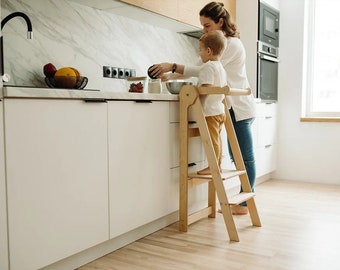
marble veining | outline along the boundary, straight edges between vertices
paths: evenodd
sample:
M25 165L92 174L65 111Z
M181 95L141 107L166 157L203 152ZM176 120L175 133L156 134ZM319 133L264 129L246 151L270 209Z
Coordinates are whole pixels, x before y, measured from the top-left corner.
M108 91L125 92L127 88L125 81L120 79L103 78L102 71L102 66L106 65L130 68L136 68L136 76L147 76L147 68L154 63L167 61L190 64L195 64L198 58L197 40L172 31L100 10L81 5L67 0L1 0L1 17L3 18L12 12L19 11L26 13L31 19L33 27L34 39L30 40L26 39L26 26L20 18L13 19L3 28L4 50L4 62L5 72L11 75L10 85L46 87L42 70L44 64L51 62L58 68L66 66L71 66L76 68L85 76L89 77L89 82L86 88Z

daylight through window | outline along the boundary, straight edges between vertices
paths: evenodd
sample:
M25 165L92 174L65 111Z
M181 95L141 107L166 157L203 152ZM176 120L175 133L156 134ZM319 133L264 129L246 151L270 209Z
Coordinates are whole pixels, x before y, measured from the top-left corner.
M307 116L331 117L340 116L340 31L340 19L339 15L340 5L340 0L308 0L310 5L309 8L310 16L309 29L308 33L309 37L309 52L307 61L309 66L308 80L309 84L308 89Z

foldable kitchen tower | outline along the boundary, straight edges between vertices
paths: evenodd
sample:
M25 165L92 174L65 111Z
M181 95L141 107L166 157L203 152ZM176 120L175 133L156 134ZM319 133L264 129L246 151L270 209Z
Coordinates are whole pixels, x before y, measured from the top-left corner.
M225 99L224 103L225 107L226 119L224 124L232 152L236 169L234 170L223 170L220 172L203 111L200 96L209 94L238 95L247 95L251 94L251 89L231 89L227 86L223 87L196 87L192 85L184 85L180 92L180 177L179 186L180 190L179 205L179 230L186 232L189 225L205 217L216 218L216 192L219 201L222 213L230 241L239 241L237 230L234 221L230 206L246 202L253 226L261 227L261 222L257 210L254 198L255 194L252 192L243 160L233 125ZM211 175L188 174L188 137L201 136L201 140L206 154ZM193 213L189 214L188 209L188 189L193 186L203 184L208 183L208 206ZM242 192L228 198L223 182L225 180L238 176L242 188ZM194 125L189 123L189 108L192 108L196 122Z

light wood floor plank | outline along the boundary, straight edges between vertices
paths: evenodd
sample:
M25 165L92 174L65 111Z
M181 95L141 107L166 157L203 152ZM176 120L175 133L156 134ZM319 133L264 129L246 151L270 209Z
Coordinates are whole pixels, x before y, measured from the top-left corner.
M166 270L174 269L185 270L240 270L318 270L322 269L333 270L340 270L340 186L315 184L287 181L272 180L261 184L256 187L256 202L263 227L253 227L249 216L235 216L235 222L241 242L230 242L227 234L222 215L218 214L215 219L204 219L189 226L188 233L178 232L178 222L77 269L82 270Z

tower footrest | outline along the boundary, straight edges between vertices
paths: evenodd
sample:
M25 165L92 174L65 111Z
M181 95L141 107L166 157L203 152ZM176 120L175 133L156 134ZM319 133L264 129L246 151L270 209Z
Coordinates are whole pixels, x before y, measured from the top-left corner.
M239 203L245 202L250 199L254 197L255 195L255 193L251 192L242 192L233 196L229 197L229 204L232 205L241 204Z
M246 173L246 171L244 170L239 171L237 170L222 170L221 175L222 180L224 180L232 178L236 176L238 176ZM203 174L190 174L188 175L189 179L188 180L205 179L206 181L207 182L212 181L212 177L211 174L201 175Z

